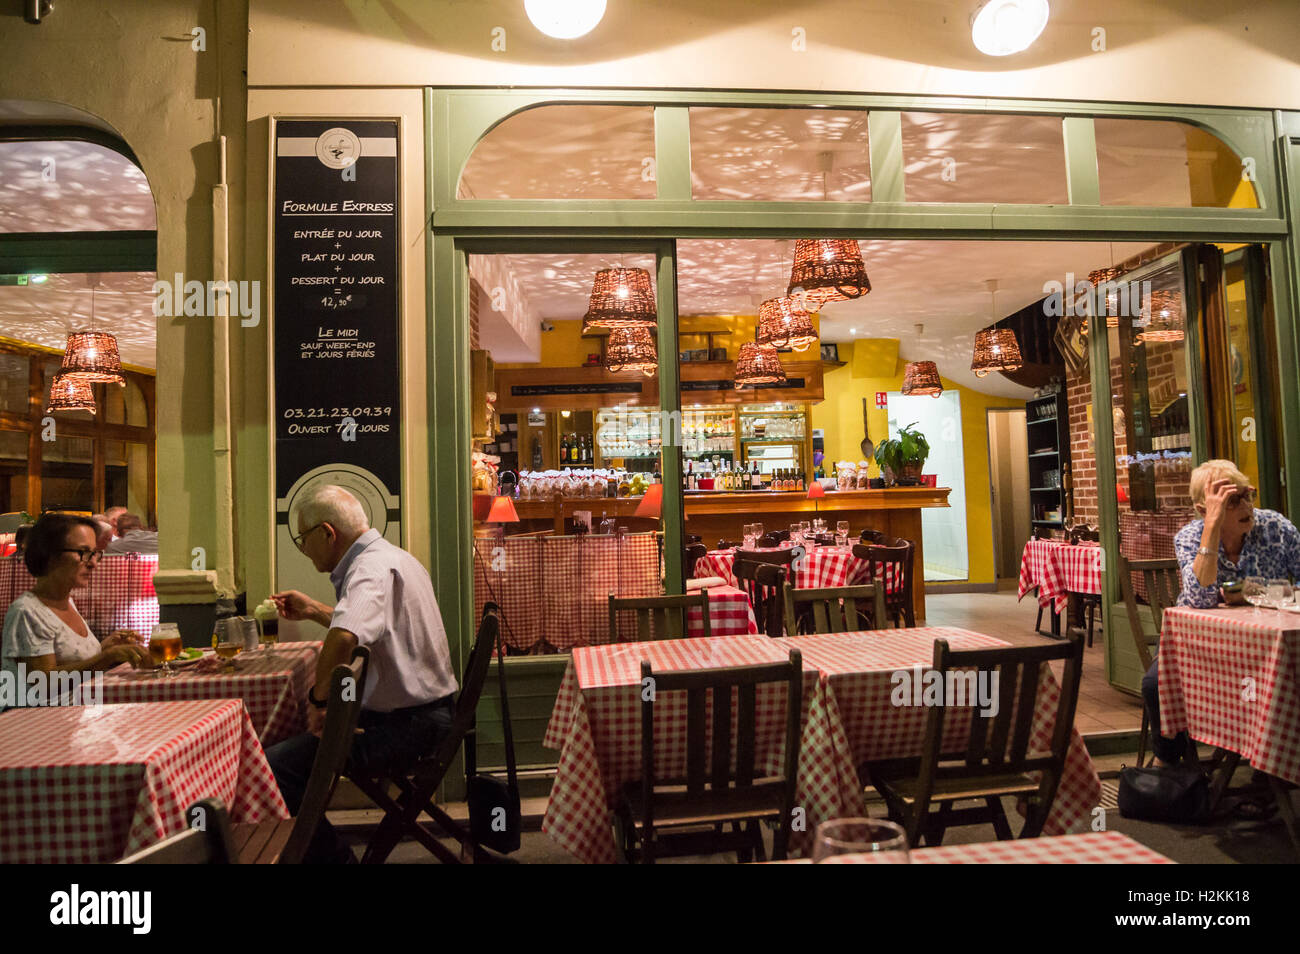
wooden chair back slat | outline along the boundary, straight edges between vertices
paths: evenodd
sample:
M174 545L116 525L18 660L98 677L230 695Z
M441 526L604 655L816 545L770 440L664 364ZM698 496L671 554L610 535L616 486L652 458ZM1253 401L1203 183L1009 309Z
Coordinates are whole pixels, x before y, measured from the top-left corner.
M884 585L872 584L841 587L810 588L796 589L787 581L783 588L785 628L791 636L800 632L799 623L803 618L805 631L810 620L814 633L836 633L883 627L886 617Z
M643 842L654 837L655 813L654 719L656 706L671 692L685 692L687 713L686 786L688 797L702 797L708 791L712 804L727 793L738 794L753 785L756 769L757 689L765 683L785 683L787 712L781 794L781 818L774 844L774 857L783 859L788 841L798 769L802 707L802 657L798 649L791 649L786 662L716 669L654 672L648 659L641 662L642 774L641 785ZM731 771L731 752L736 752L736 770ZM711 700L712 719L705 717ZM732 709L733 689L736 700L734 719Z
M345 767L353 742L360 714L368 664L369 650L362 645L353 649L349 663L336 666L332 672L324 725L303 798L290 835L277 861L281 864L299 864L305 855L318 825L324 816L338 779Z
M608 598L609 638L611 642L619 642L619 613L631 611L636 613L637 641L683 638L689 634L689 614L694 608L700 612L702 636L711 636L708 591L701 590L694 593L668 596L620 598L611 593Z
M760 632L774 638L782 635L784 630L784 605L781 596L788 575L784 567L764 562L756 562L743 558L738 554L734 567L738 585L749 598Z
M873 584L879 585L884 591L885 613L878 625L883 629L885 617L898 626L912 627L916 626L912 592L915 545L910 541L898 539L890 545L878 544L854 544L853 553L856 558L868 564ZM891 589L886 586L886 581L891 577L897 578L900 583Z
M1147 560L1129 560L1121 554L1117 560L1121 589L1137 655L1144 672L1149 669L1154 658L1153 648L1158 642L1162 630L1163 610L1174 603L1181 588L1180 570L1176 559ZM1142 620L1137 597L1133 584L1133 573L1141 573L1146 587L1149 606L1155 632L1149 632Z

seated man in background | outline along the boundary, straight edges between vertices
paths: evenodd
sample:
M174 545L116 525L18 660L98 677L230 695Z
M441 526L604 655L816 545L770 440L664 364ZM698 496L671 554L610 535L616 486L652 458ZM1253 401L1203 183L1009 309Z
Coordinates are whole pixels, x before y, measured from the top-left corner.
M1300 580L1300 532L1288 519L1275 511L1254 508L1255 489L1231 460L1209 460L1194 469L1189 479L1189 494L1201 518L1184 526L1175 537L1174 545L1180 568L1182 585L1177 605L1211 609L1220 603L1220 584L1253 576ZM1159 731L1158 658L1142 679L1142 690L1150 720L1154 752L1159 765L1175 765L1184 755L1186 744L1185 732L1171 739L1162 738Z
M447 638L428 572L412 555L382 538L378 531L370 528L360 501L342 487L325 486L314 491L298 511L296 544L320 572L329 573L338 600L333 608L293 589L272 595L283 618L314 621L328 629L317 664L314 687L307 694L313 731L270 747L266 754L290 812L296 813L303 798L318 744L332 669L349 660L354 646L367 646L370 654L358 734L349 755L356 770L384 774L402 769L435 749L450 730L457 684L452 672ZM309 863L355 861L328 821L323 821L304 860Z
M124 553L135 553L158 554L157 533L144 528L141 518L136 514L124 513L117 518L118 538L106 547L106 552L111 554Z
M127 512L127 508L122 506L112 506L105 510L103 516L111 526L115 537L121 535L117 525L119 517Z

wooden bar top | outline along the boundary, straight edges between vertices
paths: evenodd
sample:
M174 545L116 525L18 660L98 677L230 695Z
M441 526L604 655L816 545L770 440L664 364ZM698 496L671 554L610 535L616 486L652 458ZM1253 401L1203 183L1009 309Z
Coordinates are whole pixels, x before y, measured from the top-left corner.
M684 498L686 514L730 514L739 512L770 513L908 510L949 506L948 499L950 488L898 487L892 488L834 491L828 491L824 497L809 499L806 491L779 492L759 491L734 493L705 491L687 492Z

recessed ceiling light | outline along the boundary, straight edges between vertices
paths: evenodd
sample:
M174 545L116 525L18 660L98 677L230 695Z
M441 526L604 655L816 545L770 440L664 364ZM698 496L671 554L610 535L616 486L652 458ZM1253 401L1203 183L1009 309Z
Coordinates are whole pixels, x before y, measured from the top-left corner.
M1020 52L1028 48L1041 34L1050 15L1048 0L990 0L974 14L972 21L972 36L974 44L981 52L991 56L1004 56Z
M602 19L606 9L606 0L525 0L525 10L530 20L541 32L558 39L574 39L589 33Z
M857 333L857 329L855 328L850 328L849 330L850 334L855 334Z

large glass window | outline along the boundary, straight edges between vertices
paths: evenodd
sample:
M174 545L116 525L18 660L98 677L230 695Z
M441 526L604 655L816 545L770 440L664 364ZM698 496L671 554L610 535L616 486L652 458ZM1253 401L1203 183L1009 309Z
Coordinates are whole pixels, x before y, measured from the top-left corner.
M971 202L1036 204L1067 204L1068 198L1061 117L1045 116L902 112L902 130L906 199L912 202Z
M21 194L22 201L0 202L0 232L52 232L106 230L151 230L157 227L152 195L145 174L125 156L95 143L68 140L62 141L0 142L0 179L11 199Z
M1100 195L1103 205L1178 207L1258 208L1252 167L1217 137L1191 124L1176 121L1097 118L1095 124Z
M653 255L471 255L471 401L474 448L474 575L476 612L490 599L501 607L505 624L504 638L511 654L563 653L576 646L636 638L635 620L629 615L616 620L617 633L610 633L608 596L651 596L663 593L662 458L665 425L660 416L657 363L652 331L632 348L611 341L608 328L583 327L597 285L601 317L656 316Z

